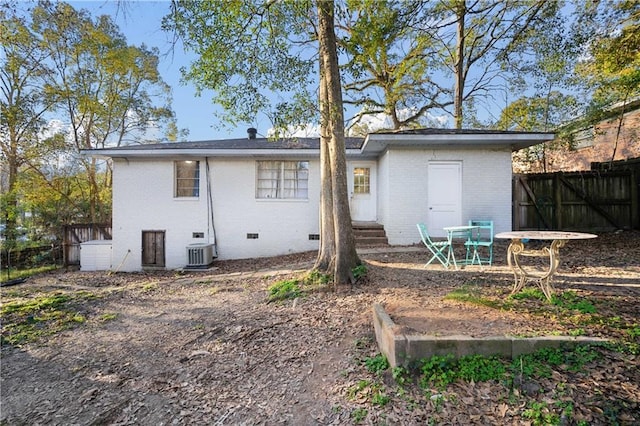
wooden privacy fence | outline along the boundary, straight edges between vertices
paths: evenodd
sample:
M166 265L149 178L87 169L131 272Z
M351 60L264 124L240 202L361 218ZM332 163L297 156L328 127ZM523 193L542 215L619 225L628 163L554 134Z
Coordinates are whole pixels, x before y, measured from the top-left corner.
M621 171L598 171L562 172L539 174L514 174L513 187L513 230L545 229L602 232L623 229L640 229L639 190L635 171L629 170Z
M72 225L65 225L63 231L63 257L65 266L74 265L80 265L80 244L87 241L98 240L112 240L112 229L110 224L74 224Z

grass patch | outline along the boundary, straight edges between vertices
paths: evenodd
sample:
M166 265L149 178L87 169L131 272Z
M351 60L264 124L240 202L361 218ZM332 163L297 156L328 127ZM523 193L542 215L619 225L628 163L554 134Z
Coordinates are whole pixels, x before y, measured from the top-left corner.
M271 285L267 289L267 298L269 302L281 301L295 299L315 290L324 289L333 282L333 276L322 273L316 270L313 270L298 278L295 278L279 281Z
M302 283L298 280L286 280L282 281L279 281L272 285L268 287L268 301L272 302L275 301L280 301L290 299L294 299L298 297L302 294Z
M459 288L454 290L446 295L444 299L468 303L497 309L502 308L502 303L498 301L488 298L483 295L479 286L466 284Z
M72 307L78 299L89 299L97 297L91 293L84 292L73 295L57 293L43 295L25 300L14 301L6 303L0 309L3 325L1 339L2 344L18 345L35 341L41 337L54 334L85 322L86 318Z
M592 302L585 298L578 296L575 292L571 291L567 291L553 295L552 300L552 304L566 310L574 310L579 312L583 314L588 314L595 313L596 309Z
M2 278L0 281L7 281L17 279L27 278L31 276L51 271L56 270L61 267L57 265L45 265L41 266L27 269L12 269L14 268L5 269L2 274Z
M111 321L117 319L118 315L117 313L102 313L98 318L99 321L104 322Z

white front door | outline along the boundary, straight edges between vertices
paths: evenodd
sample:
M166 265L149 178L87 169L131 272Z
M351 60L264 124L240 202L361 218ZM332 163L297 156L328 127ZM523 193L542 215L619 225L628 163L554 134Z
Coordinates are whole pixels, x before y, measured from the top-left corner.
M462 166L461 162L434 162L428 162L428 174L427 193L428 209L427 226L430 234L439 237L446 236L446 232L443 229L444 227L462 225L461 221L462 199L462 178L461 174Z
M347 177L349 192L351 217L353 221L377 221L376 177L376 162L358 162L356 163L348 163L348 173Z

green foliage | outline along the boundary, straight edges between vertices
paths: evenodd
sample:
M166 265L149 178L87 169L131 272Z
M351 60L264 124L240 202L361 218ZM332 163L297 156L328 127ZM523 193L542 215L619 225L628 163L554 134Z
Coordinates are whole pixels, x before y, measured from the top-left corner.
M353 276L356 281L360 279L365 277L367 273L367 268L365 264L361 264L352 269Z
M268 301L271 302L298 298L304 294L315 290L322 289L333 282L333 276L323 273L317 270L313 270L305 275L300 277L277 282L268 287Z
M596 309L592 302L586 299L580 297L574 292L570 291L566 291L561 293L553 295L552 300L553 304L562 308L570 310L576 310L584 314L589 313L595 313Z
M118 316L118 314L116 313L102 313L98 318L100 321L105 322L115 320Z
M420 361L420 377L419 382L422 387L425 388L432 386L439 388L443 388L457 379L457 370L456 372L457 361L453 355L439 356L436 355Z
M55 293L48 295L44 295L26 300L7 302L0 309L0 314L3 320L2 337L2 344L18 345L35 341L42 336L51 335L86 321L85 317L72 309L71 304L76 297L85 299L94 296L91 294L74 296Z
M467 303L494 308L500 308L501 303L487 298L482 295L480 289L477 285L470 285L466 284L461 287L456 289L449 293L444 298L447 300L455 300Z
M268 287L268 301L278 301L290 299L294 299L300 296L302 292L300 282L297 280L284 280L275 283Z
M543 349L531 354L525 354L518 357L511 362L511 370L514 375L524 378L547 378L551 376L552 371L549 365L557 365L562 361L562 357L559 351L555 349Z
M420 369L421 373L420 383L422 387L434 386L440 389L444 388L449 384L459 379L461 380L479 382L493 380L500 380L504 378L506 371L504 363L496 357L486 357L479 355L475 355L465 356L457 359L452 355L434 356L428 359L422 360Z
M182 69L183 77L195 84L198 93L210 89L214 94L213 102L223 107L224 111L220 115L224 122L233 126L238 122L254 122L257 115L263 113L270 117L275 127L284 127L309 122L316 112L311 91L313 76L317 69L317 56L299 54L299 49L293 49L294 45L302 46L310 41L308 18L311 12L306 2L287 1L263 3L214 1L210 2L176 2L171 14L162 19L163 28L179 36L187 50L196 52L200 55L187 67ZM289 102L283 100L283 95L294 100Z
M392 376L398 386L402 387L406 385L408 383L409 379L409 371L405 368L401 366L397 366L399 367L394 367L392 370Z
M306 285L315 286L313 285L323 286L329 284L333 281L333 277L329 274L323 273L317 270L311 270L303 280Z
M389 363L385 356L381 354L379 354L373 357L369 357L364 360L364 363L368 370L369 371L376 374L381 374L389 368Z
M506 372L506 369L503 362L496 357L486 357L479 355L463 356L458 363L458 376L461 380L479 382L493 380L499 380L503 378Z
M0 144L2 158L8 160L9 187L2 202L7 211L12 212L8 220L12 226L21 211L31 212L30 225L55 235L62 224L77 222L108 222L111 217L110 164L78 155L80 150L122 145L135 138L138 142L150 127L154 129L153 141L158 141L157 132L169 128L176 135L175 120L169 105L170 89L162 80L158 71L158 49L130 46L107 14L93 20L87 11L75 9L67 3L42 1L28 7L3 7L0 11L0 56L7 59L1 62L0 76L5 88L0 96L2 132L9 139ZM48 127L43 117L49 116L74 125L63 133ZM58 161L62 156L69 161Z
M513 373L525 378L551 378L552 368L561 366L569 371L577 372L582 371L585 365L590 362L597 360L602 355L591 345L576 345L573 349L563 348L547 348L541 349L531 354L521 355L512 362L511 369Z
M451 354L443 356L434 356L420 361L419 368L420 373L419 382L420 386L424 388L434 387L438 389L443 389L457 380L478 382L494 380L499 381L513 381L512 377L518 377L522 379L549 378L552 373L552 368L561 368L576 372L581 371L587 363L594 361L600 357L599 352L589 345L578 345L574 348L545 348L530 354L522 355L509 362L494 356L490 357L479 355L465 356L457 359Z
M376 391L373 395L371 400L372 404L379 406L383 406L387 404L390 400L390 397L386 395L380 391Z
M355 424L359 424L366 418L368 414L368 410L364 408L358 408L353 410L350 414L351 419L352 419Z
M545 301L546 297L542 291L537 287L525 287L520 291L509 296L509 297L515 300L524 300L529 299Z
M629 327L626 331L627 335L632 339L640 337L640 325L636 325Z
M533 401L528 404L526 409L522 413L523 417L530 420L532 425L538 426L551 425L560 425L560 420L559 416L550 410L546 402L541 402Z
M2 274L0 277L0 282L6 278L15 279L26 278L35 275L50 271L55 270L60 267L56 265L47 265L26 269L3 268Z

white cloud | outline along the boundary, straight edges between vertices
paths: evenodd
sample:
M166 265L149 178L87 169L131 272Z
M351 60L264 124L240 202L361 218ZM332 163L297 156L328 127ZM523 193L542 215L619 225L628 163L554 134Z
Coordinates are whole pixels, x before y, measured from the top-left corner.
M356 136L380 130L393 128L393 123L389 115L382 113L366 114L354 125L349 126L346 132L348 136ZM307 137L311 138L320 136L320 128L319 124L308 123L304 125L292 126L288 126L287 129L281 132L280 136L286 138L303 138ZM425 127L446 128L449 124L449 116L443 114L438 116L427 113L419 120L420 126ZM401 120L416 112L416 108L399 110L398 115ZM267 129L267 137L273 137L276 133L274 128Z

